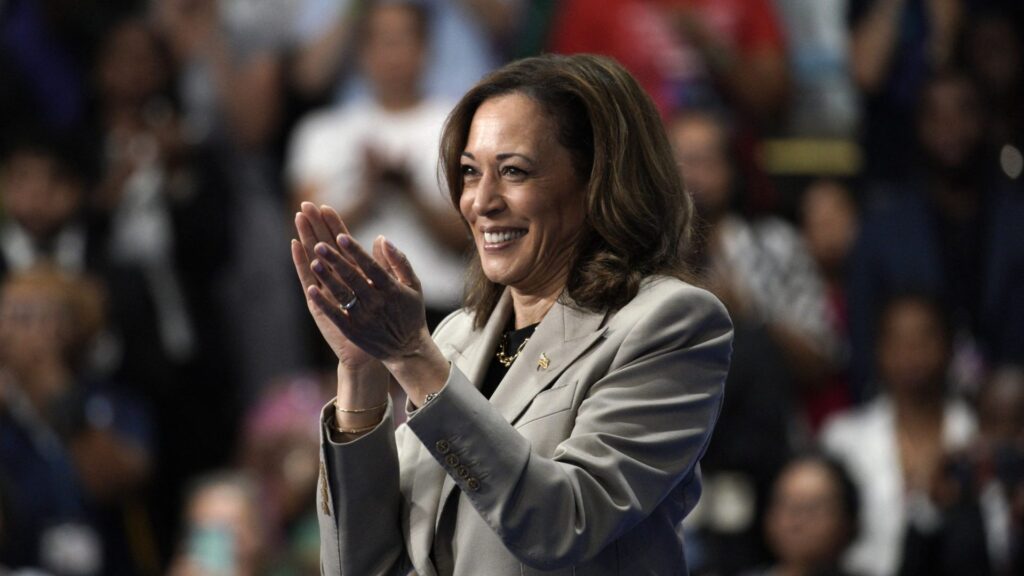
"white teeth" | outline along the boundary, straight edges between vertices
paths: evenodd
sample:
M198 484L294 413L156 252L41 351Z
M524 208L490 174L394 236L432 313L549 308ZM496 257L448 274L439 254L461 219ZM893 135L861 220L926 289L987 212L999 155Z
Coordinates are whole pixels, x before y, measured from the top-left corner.
M492 232L484 232L483 236L486 244L494 244L508 242L526 235L526 230L516 230L514 231Z

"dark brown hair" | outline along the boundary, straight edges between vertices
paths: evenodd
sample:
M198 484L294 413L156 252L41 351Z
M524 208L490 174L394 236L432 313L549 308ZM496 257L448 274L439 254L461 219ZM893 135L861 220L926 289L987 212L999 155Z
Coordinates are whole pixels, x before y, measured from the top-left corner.
M577 177L586 184L585 233L572 258L566 293L576 306L595 311L619 308L636 296L643 278L656 274L689 278L682 255L690 233L693 210L691 199L685 191L660 117L650 98L623 67L607 57L588 55L559 56L547 55L515 61L485 77L460 100L447 119L441 138L439 163L453 203L458 208L463 186L460 160L476 110L487 99L514 93L526 96L538 103L552 121L559 143L570 152ZM494 308L504 288L487 280L475 255L468 275L464 306L474 311L476 324L482 326Z

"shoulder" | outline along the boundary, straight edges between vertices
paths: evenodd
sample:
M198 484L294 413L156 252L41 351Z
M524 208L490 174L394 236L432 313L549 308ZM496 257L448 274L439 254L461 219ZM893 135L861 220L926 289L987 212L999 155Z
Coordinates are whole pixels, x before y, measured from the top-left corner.
M627 305L610 315L607 324L609 334L625 333L623 342L634 341L641 345L649 346L670 345L688 347L698 342L725 336L727 341L731 343L732 323L724 305L709 291L673 277L655 276L646 280L635 297Z
M827 420L822 430L821 437L822 442L829 451L844 451L847 447L854 449L864 437L881 428L890 417L891 409L888 401L880 397L863 406L846 410Z
M435 342L439 344L451 341L456 338L463 337L475 330L473 312L465 308L460 308L450 314L442 320L434 330L432 336Z

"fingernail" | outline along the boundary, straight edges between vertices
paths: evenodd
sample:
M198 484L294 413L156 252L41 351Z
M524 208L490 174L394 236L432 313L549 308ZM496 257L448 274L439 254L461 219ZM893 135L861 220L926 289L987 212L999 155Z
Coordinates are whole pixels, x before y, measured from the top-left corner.
M322 256L326 256L328 252L327 246L322 243L318 243L314 249L316 253Z
M323 265L322 264L319 260L314 260L312 264L312 266L313 270L317 273L323 273L324 269Z
M337 239L339 245L346 248L350 246L351 240L349 236L344 234L340 234Z
M395 245L388 239L386 237L384 241L385 245L389 251L394 252L396 249Z

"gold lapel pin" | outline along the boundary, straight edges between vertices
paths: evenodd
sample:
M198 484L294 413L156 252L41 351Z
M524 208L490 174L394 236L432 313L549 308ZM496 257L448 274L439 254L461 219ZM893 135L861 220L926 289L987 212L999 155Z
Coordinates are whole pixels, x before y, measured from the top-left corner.
M546 354L542 353L538 360L538 369L547 369L549 365L550 361Z

